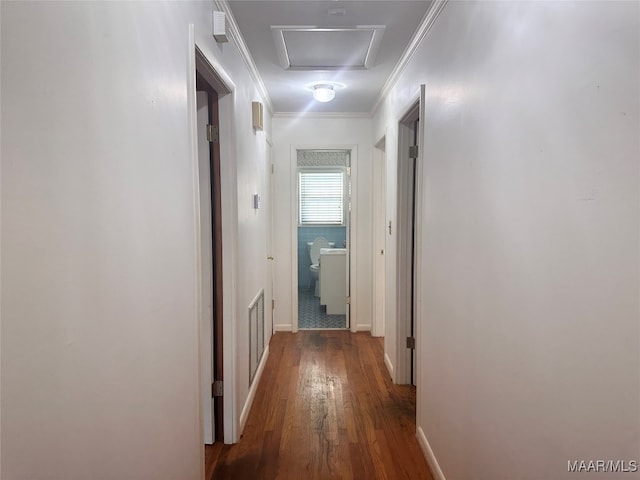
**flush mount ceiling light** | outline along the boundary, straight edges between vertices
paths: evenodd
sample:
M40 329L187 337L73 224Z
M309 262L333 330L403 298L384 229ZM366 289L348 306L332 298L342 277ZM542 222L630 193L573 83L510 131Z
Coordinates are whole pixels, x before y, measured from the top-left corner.
M324 103L329 102L334 99L337 91L346 88L346 85L342 83L324 79L319 79L315 81L305 84L304 89L312 93L315 100Z
M329 102L334 99L335 93L334 86L330 84L316 84L313 88L313 95L314 99L320 102Z

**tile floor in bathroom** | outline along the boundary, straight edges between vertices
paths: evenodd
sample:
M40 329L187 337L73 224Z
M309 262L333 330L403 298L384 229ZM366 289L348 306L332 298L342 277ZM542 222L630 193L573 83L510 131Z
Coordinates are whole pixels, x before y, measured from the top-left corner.
M346 315L327 315L323 306L321 310L319 298L314 296L314 288L303 287L299 287L298 296L298 328L303 329L342 329L347 328L346 321Z

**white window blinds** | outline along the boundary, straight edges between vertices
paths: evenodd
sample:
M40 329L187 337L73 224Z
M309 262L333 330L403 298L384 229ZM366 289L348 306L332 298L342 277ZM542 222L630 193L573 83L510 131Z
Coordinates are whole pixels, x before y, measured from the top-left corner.
M344 174L342 170L333 171L299 171L299 225L321 224L326 225L342 225L344 221Z

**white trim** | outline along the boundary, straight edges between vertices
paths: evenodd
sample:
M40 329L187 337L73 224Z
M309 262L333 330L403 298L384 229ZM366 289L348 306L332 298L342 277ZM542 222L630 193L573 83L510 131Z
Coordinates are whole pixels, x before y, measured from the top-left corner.
M196 317L195 318L198 332L196 346L198 362L198 368L196 374L196 380L198 388L198 408L200 445L205 444L204 419L204 411L201 402L202 382L201 384L202 368L201 327L200 322L201 300L201 284L200 227L199 200L200 196L199 181L199 166L197 128L197 107L195 74L196 70L195 51L195 28L193 24L189 24L188 31L187 71L188 125L193 187L194 241L195 252L194 261L194 267L196 291L194 296ZM200 477L203 478L205 473L204 466L204 449L200 449L199 453Z
M291 299L291 324L290 331L294 333L298 331L298 255L297 239L298 235L298 208L297 163L297 151L298 147L294 145L290 145L290 190L291 196L290 201L292 217L291 230L291 250L292 254L291 259L291 290L292 294Z
M372 112L303 112L276 112L273 114L273 118L317 118L330 119L334 118L338 119L351 118L372 118Z
M448 0L434 0L414 34L411 40L383 86L371 112L372 117L375 114L384 99L389 93L395 85L404 70L427 34L433 25L446 4Z
M268 324L268 330L265 326L265 338L268 331L268 341L264 341L268 345L274 332L274 317L275 291L273 278L274 266L274 244L273 240L274 224L274 194L273 145L271 139L265 135L265 148L267 155L268 166L267 181L268 202L265 203L268 210L267 219L267 226L268 230L266 238L267 250L267 289L266 287L267 295L265 308L267 312Z
M387 136L383 136L375 145L372 152L372 191L376 192L371 200L373 209L371 228L372 247L373 285L372 305L373 309L372 336L379 337L385 337L385 298L386 260L385 256L386 224L386 154L384 147Z
M237 221L237 196L236 163L234 151L235 131L232 120L234 118L235 86L226 71L216 62L212 62L206 53L206 49L201 49L195 40L195 28L191 23L189 27L188 76L187 87L190 135L191 135L192 160L197 168L197 124L195 72L196 68L196 48L203 54L219 78L224 80L227 94L219 98L219 106L221 173L223 268L223 335L224 393L223 398L224 408L223 435L225 443L235 443L238 439L238 420L236 403L238 382L236 372L236 327L235 322L237 306L236 301L237 256L236 247L238 234ZM199 217L199 186L193 193L198 196L194 199L194 214ZM196 299L200 304L199 289L199 265L196 266L198 293ZM202 430L202 441L204 445L204 431ZM201 354L198 344L198 359ZM198 179L196 169L194 181ZM199 239L198 235L196 246L198 249Z
M384 362L391 377L393 382L394 374L394 370L393 365L387 353L385 351L384 358Z
M423 429L419 426L417 426L416 435L419 444L430 468L434 480L446 480L446 478L440 467L436 457L424 433Z
M197 107L198 154L199 160L198 183L199 190L196 208L197 216L196 228L197 236L196 254L198 261L197 268L198 272L199 314L200 320L199 324L200 354L201 395L205 444L214 444L215 418L212 399L209 390L213 380L213 356L214 352L213 337L213 311L210 307L213 303L212 281L213 277L212 260L212 231L210 226L212 207L209 194L205 193L209 189L210 181L210 153L207 141L206 150L204 144L206 139L200 137L204 130L203 124L208 123L208 93L196 91Z
M411 361L412 351L406 348L406 339L410 334L410 319L412 306L409 299L411 294L410 266L410 246L411 238L409 233L410 219L406 187L409 180L408 153L409 146L413 141L409 136L409 129L406 124L411 113L417 118L419 114L414 105L420 101L419 89L416 95L398 120L397 140L396 187L395 191L396 199L395 224L395 262L396 266L395 297L396 301L395 308L396 353L394 383L401 384L411 384Z
M366 332L371 332L372 328L372 325L370 324L360 324L356 325L354 330L357 332L365 331Z
M291 324L274 324L273 328L275 333L276 332L293 332L293 325Z
M208 58L204 50L201 49L196 42L195 48L200 55L200 59L196 54L195 66L215 90L219 97L229 94L233 89L233 82L223 69L221 64L215 59Z
M416 220L415 227L415 263L416 267L415 284L415 309L414 336L416 343L416 348L413 352L414 356L414 376L417 387L416 398L416 418L421 418L422 406L420 400L424 398L425 388L419 380L419 374L421 370L423 353L422 344L422 322L424 318L423 285L424 272L423 263L423 246L424 242L423 229L425 220L423 200L424 196L425 172L425 136L426 102L426 85L420 84L419 122L417 135L418 155L416 163L416 182L415 215Z
M403 123L406 124L410 122L414 119L419 117L420 109L419 111L420 106L419 103L421 91L421 87L419 86L415 88L410 96L409 100L407 100L404 106L399 112L404 112L403 116L399 119L399 123Z
M267 345L264 351L256 373L249 389L247 399L241 413L239 423L239 435L241 435L243 431L256 394L257 389L269 355L269 345Z
M235 443L239 440L238 417L237 410L238 384L236 361L237 339L237 290L238 266L237 249L238 229L237 206L238 199L237 192L237 166L235 150L235 129L233 122L235 116L235 89L231 94L219 99L221 197L222 208L221 217L222 226L223 298L223 365L224 391L223 399L224 407L224 443Z
M351 332L356 332L358 328L358 314L357 316L359 298L357 292L359 284L357 280L358 276L357 261L358 230L357 226L358 222L354 220L358 218L359 203L358 200L359 189L358 184L358 145L353 145L348 149L350 150L349 163L349 181L351 189L350 203L351 205L351 211L348 215L347 234L349 262L349 267L347 273L347 278L349 287L350 306L347 310L347 323L350 327Z
M214 0L214 6L220 11L224 11L230 36L233 40L237 47L240 55L246 65L253 80L266 105L269 112L273 114L273 105L270 96L257 67L243 37L231 10L227 0Z
M196 119L196 124L192 133L195 137L198 160L198 168L196 172L197 200L195 207L196 217L196 229L197 235L196 240L197 258L199 318L199 335L201 348L199 355L201 366L200 376L201 374L200 394L204 402L211 402L211 396L207 393L214 378L212 358L213 351L211 318L205 319L202 292L203 265L202 252L202 236L200 192L201 183L199 161L199 147L197 129L198 125ZM189 95L197 95L195 79L195 71L199 72L218 94L219 98L230 93L233 83L218 62L215 67L195 40L194 42L193 62L189 59L189 66L191 70L193 64L193 78L188 80L194 84L189 86ZM205 443L212 443L213 439L208 427L204 427L205 422L213 421L211 405L201 406L201 414L207 411L202 420ZM189 104L189 114L191 115L191 104ZM195 105L195 113L197 117L197 105ZM209 177L204 181L209 183ZM222 435L226 439L226 432ZM207 208L212 209L213 205ZM222 424L223 432L225 427ZM213 273L209 270L208 274Z
M200 49L220 77L225 80L229 94L219 97L220 163L222 243L223 323L223 377L224 381L223 402L224 417L223 426L224 443L229 444L238 442L239 436L239 419L237 411L238 383L235 351L237 350L236 328L237 306L237 291L236 286L238 273L237 244L238 233L237 204L237 172L235 148L235 127L233 123L236 88L226 71L216 62L212 62L204 49Z

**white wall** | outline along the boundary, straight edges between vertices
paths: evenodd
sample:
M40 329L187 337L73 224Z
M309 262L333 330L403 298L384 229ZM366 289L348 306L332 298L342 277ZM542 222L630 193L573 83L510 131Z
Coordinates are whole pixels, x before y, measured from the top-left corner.
M297 228L294 217L296 203L295 176L296 159L291 159L291 147L310 148L330 148L353 145L357 147L357 161L352 155L352 188L356 211L352 213L351 249L352 315L351 321L357 330L370 330L372 318L372 243L371 232L372 212L371 208L372 190L372 153L371 120L367 118L275 117L273 121L273 158L275 166L274 185L274 268L276 309L274 315L274 322L277 330L290 330L297 321L297 314L292 314L292 285L297 285L297 280L292 277L292 267L298 247L292 244L292 229Z
M428 442L447 480L592 478L587 474L567 473L567 460L637 460L640 449L639 332L639 137L640 9L638 2L449 2L373 121L375 139L387 132L387 154L393 165L399 112L420 83L427 84L423 232L421 276L423 307L418 333L418 434ZM606 474L602 478L639 478L639 474Z
M195 24L196 42L216 65L223 66L236 88L222 107L234 120L223 128L223 178L237 178L237 186L224 186L238 201L223 204L226 225L237 223L237 238L227 230L227 271L232 271L234 283L229 288L236 303L225 305L225 324L238 373L236 405L226 411L236 426L248 392L248 343L246 305L266 280L263 266L255 266L265 249L252 241L265 231L265 220L250 207L250 195L266 185L265 133L251 130L251 100L261 100L233 43L218 46L210 36L211 2L142 3L130 2L2 2L2 204L2 326L2 431L2 479L10 480L57 478L134 479L198 479L204 476L199 393L196 261L196 181L189 129L188 66L188 24Z

